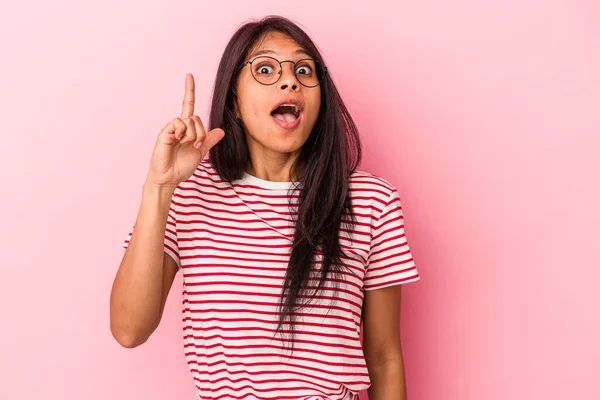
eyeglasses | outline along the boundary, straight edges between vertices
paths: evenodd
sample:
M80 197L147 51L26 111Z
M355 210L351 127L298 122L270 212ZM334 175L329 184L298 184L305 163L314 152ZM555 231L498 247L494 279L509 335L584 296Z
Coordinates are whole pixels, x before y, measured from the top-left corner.
M303 86L310 87L316 87L324 80L328 68L320 64L317 60L310 58L299 60L295 62L288 60L280 61L272 57L266 56L260 56L248 61L243 64L242 68L249 64L252 75L257 82L264 85L272 85L279 81L282 75L282 64L288 62L293 64L293 72L296 78Z

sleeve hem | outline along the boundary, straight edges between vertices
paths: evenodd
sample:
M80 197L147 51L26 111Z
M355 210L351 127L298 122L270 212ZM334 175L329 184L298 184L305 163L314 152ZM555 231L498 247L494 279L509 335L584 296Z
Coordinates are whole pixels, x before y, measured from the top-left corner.
M179 257L176 254L173 249L172 250L169 246L165 246L164 248L164 252L170 256L175 262L178 270L181 268Z
M165 245L164 248L164 253L168 255L175 261L177 267L177 271L181 269L181 266L179 258L174 250L167 245ZM129 245L129 241L125 241L122 245L122 246L125 250Z
M408 277L394 280L372 285L365 285L363 288L364 291L370 291L384 288L397 285L401 285L420 280L419 274Z

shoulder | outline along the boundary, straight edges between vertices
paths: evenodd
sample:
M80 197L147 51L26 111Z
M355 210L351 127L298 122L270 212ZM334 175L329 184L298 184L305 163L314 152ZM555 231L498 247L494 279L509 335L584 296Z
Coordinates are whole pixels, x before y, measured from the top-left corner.
M204 195L209 194L219 193L231 187L228 183L222 180L207 158L200 162L190 177L179 184L175 190L175 196L181 198L188 196L196 197L200 194Z
M215 186L223 182L214 168L208 159L203 159L197 166L191 177L181 183L180 186L206 186L208 185Z
M193 176L196 175L206 176L208 177L215 176L219 176L213 166L207 158L205 159L204 159L199 163Z
M379 202L388 203L393 196L397 195L397 188L385 178L369 172L361 170L355 170L351 175L349 180L351 192L353 196L370 196Z

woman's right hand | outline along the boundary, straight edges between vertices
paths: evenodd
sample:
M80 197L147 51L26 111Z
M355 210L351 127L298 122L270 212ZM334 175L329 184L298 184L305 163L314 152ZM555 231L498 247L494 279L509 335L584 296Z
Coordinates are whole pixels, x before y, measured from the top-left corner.
M224 130L216 128L206 133L201 120L198 116L194 115L195 90L194 79L190 73L186 77L185 90L181 118L175 118L162 129L158 136L152 156L146 183L174 189L179 183L188 179L193 173L208 151L224 137Z

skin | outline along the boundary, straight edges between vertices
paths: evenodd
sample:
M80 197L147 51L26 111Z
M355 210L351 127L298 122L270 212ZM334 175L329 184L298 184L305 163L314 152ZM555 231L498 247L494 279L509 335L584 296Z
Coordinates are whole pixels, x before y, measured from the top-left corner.
M312 88L301 85L294 75L292 63L283 63L282 77L274 85L263 85L256 81L251 73L250 65L245 66L238 75L236 82L236 93L238 94L237 113L243 121L251 159L247 172L261 179L272 181L289 181L289 173L293 162L299 155L302 147L308 138L316 122L319 112L321 91L319 86ZM270 51L266 54L281 61L288 60L296 61L308 57L306 53L297 53L304 49L287 36L278 32L267 33L249 52L248 60L254 59L259 52ZM290 97L303 101L304 107L299 125L292 130L280 128L274 121L271 113L276 103Z
M241 71L236 82L236 90L239 98L237 111L244 124L251 157L247 172L259 178L272 181L288 181L290 168L310 134L318 116L320 105L320 87L308 88L301 85L294 76L291 63L284 63L283 75L276 84L269 86L262 85L254 80L248 67ZM397 285L390 287L365 292L363 311L363 347L369 373L372 383L368 391L370 400L406 400L405 376L400 338L400 309L401 287ZM164 128L172 130L180 143L206 150L222 137L222 132L204 132L200 119L193 115L195 96L193 76L187 75L181 118ZM155 289L152 297L157 299L157 309L144 313L153 316L136 335L121 335L117 340L125 347L135 347L144 343L160 323L167 297L177 272L176 265L171 257L163 252L162 277L148 277L148 282L161 282ZM282 129L272 121L271 112L276 102L290 95L304 102L304 112L300 124L293 130ZM306 56L296 52L302 48L290 38L280 33L269 33L250 53L269 49L274 52L273 56L280 60L297 60ZM128 279L116 279L113 293L121 291L131 292L137 290L132 282L139 281L140 272L132 271ZM167 203L172 193L155 184L146 184L143 195L148 198L156 197ZM142 221L150 220L155 213L154 200L141 208ZM143 304L149 304L147 292L148 283L144 283L139 289ZM117 313L119 302L111 302L111 315ZM136 262L131 265L146 264L150 261ZM144 231L159 231L149 228ZM162 243L161 237L155 241Z
M241 71L236 82L236 91L238 95L238 113L246 128L246 135L251 157L251 163L247 172L259 178L271 181L288 181L290 168L310 134L316 122L320 107L320 87L308 88L301 85L293 74L291 63L284 63L281 79L275 84L268 86L262 85L254 79L248 65ZM406 390L403 360L400 338L400 307L401 287L397 285L390 287L366 292L363 311L364 318L363 323L364 352L372 384L368 391L370 400L406 400ZM273 51L269 55L281 61L288 60L296 61L307 56L297 52L303 49L288 36L279 32L273 32L266 35L249 53L248 60L252 60L259 51ZM304 104L304 112L300 124L293 130L286 130L273 123L271 114L274 104L290 95L301 99Z
M369 400L407 400L405 373L400 336L400 320L401 286L397 285L365 292L363 308L363 349L371 381L371 385L368 390Z

